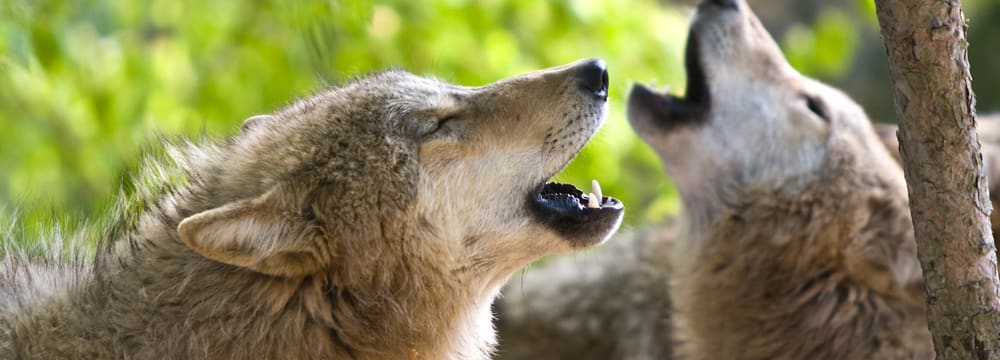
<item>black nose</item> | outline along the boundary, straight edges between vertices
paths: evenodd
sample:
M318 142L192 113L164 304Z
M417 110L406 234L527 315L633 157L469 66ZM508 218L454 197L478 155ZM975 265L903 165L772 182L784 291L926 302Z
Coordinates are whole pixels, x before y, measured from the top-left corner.
M728 9L739 10L739 0L706 0L702 2L702 6L713 6L721 8Z
M593 94L598 97L603 99L607 98L609 80L608 76L607 67L604 61L599 59L590 59L580 66L577 73L577 77L581 84L583 90Z

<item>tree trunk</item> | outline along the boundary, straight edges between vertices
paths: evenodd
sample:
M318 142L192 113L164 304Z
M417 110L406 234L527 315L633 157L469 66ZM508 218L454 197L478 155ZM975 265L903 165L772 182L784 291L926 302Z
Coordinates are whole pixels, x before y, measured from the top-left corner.
M965 19L958 0L875 0L880 27L887 51L900 123L899 137L920 261L923 269L928 309L928 319L938 359L1000 359L1000 298L994 242L989 223L990 205L974 117L974 99L966 52Z

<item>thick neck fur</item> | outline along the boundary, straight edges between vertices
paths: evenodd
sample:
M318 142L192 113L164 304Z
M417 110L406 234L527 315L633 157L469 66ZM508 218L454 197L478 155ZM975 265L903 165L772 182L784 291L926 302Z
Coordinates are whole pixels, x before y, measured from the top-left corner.
M682 352L694 359L908 359L932 356L922 297L922 283L903 182L879 170L867 170L851 161L834 165L802 193L792 195L778 188L747 189L723 210L713 223L694 231L695 235L675 251L676 276L671 279Z
M177 237L176 226L190 212L186 198L198 198L176 194L162 205L145 213L128 241L114 241L99 255L96 281L85 291L95 302L106 304L94 316L107 318L116 348L143 349L132 358L309 359L348 358L371 359L408 359L485 358L493 341L489 303L491 299L472 292L472 286L419 256L404 232L380 245L403 247L398 251L383 251L357 255L370 258L376 269L345 276L332 273L296 278L273 277L205 259L184 246ZM103 309L115 309L115 313L103 313Z

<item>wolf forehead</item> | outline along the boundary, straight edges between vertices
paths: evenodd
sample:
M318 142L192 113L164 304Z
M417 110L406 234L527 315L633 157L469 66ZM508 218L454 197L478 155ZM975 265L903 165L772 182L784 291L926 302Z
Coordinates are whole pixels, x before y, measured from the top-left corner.
M284 159L295 163L300 161L294 155L305 157L335 157L354 146L376 146L365 151L378 150L387 145L404 146L417 139L419 132L444 114L453 109L469 90L434 79L421 77L402 70L390 70L361 77L344 84L332 87L297 101L269 115L259 115L247 119L241 134L230 141L239 150L263 149L265 153L255 155L273 162L275 156L292 157ZM322 150L338 150L332 154Z
M451 110L468 89L399 70L390 70L358 78L299 100L271 114L254 116L246 120L241 133L222 143L193 144L174 154L182 161L190 174L218 187L218 191L224 193L236 189L256 193L282 183L299 183L306 186L339 181L402 179L412 182L416 179L417 146L420 132L433 125L437 118ZM250 194L232 194L224 197L239 197Z
M299 100L267 117L267 121L258 121L262 127L272 132L287 129L293 132L304 126L310 128L314 134L335 136L346 127L397 132L389 135L412 135L405 132L415 130L408 126L406 120L427 120L452 107L457 106L458 102L466 97L470 89L431 78L426 78L401 70L389 70L353 79L346 83L328 88L309 97Z

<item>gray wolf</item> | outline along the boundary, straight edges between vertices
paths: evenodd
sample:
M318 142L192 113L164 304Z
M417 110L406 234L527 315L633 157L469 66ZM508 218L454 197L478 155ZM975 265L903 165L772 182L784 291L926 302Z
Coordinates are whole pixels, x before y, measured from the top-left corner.
M666 171L673 176L684 205L690 232L672 245L670 284L677 353L689 359L927 359L934 357L925 315L922 276L917 258L903 173L876 134L865 112L845 94L796 72L743 0L702 1L693 21L686 56L688 86L684 98L660 94L638 84L632 89L627 114L634 129L660 156Z
M274 113L248 118L239 134L224 141L179 142L169 148L167 160L150 162L137 185L143 198L124 201L94 259L77 256L31 256L9 246L0 263L0 359L22 359L471 359L487 357L494 342L490 304L509 274L543 255L586 248L602 242L616 230L623 213L622 203L595 190L587 195L570 185L545 182L564 167L592 136L605 119L608 78L603 60L586 60L477 87L457 86L398 70L363 77L296 102ZM136 200L146 206L129 208Z
M560 352L551 358L711 359L906 359L934 357L923 308L922 279L916 256L902 171L860 107L843 93L799 74L790 66L744 1L703 1L692 23L685 59L689 82L684 97L660 94L638 84L631 90L627 113L634 130L659 153L667 173L675 179L684 204L683 219L621 237L597 254L581 259L561 259L512 282L498 304L502 359L524 358L541 344ZM575 348L548 345L563 340L579 345ZM572 273L582 274L580 283L566 280Z

